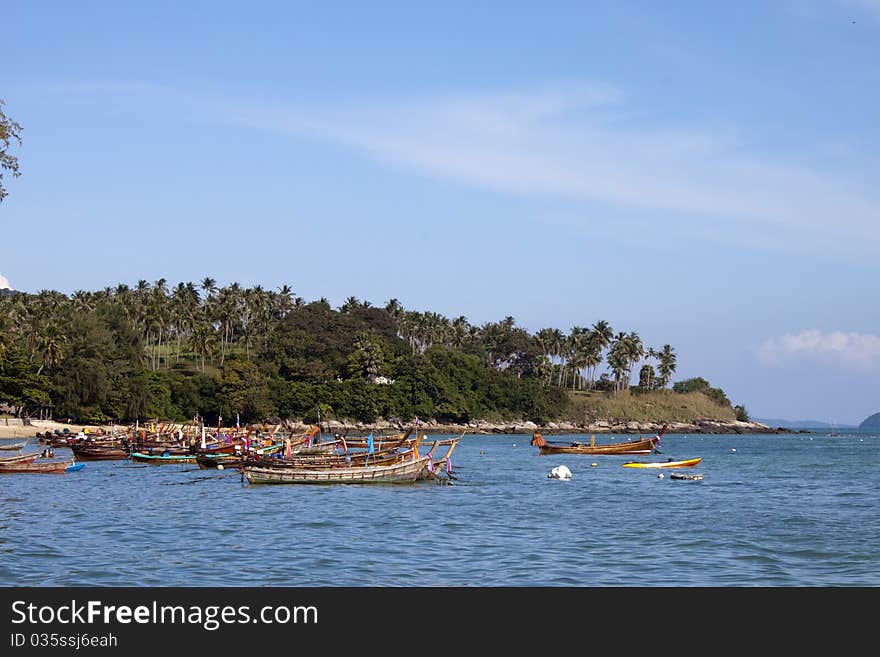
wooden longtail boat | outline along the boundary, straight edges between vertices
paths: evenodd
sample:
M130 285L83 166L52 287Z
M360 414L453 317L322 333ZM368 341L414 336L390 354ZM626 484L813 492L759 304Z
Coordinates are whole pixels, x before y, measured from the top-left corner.
M201 469L213 469L221 465L225 468L240 468L244 461L243 455L229 454L211 454L199 453L196 457L196 462Z
M135 444L131 446L131 452L149 455L163 455L161 454L176 455L195 456L196 452L195 448L188 446L173 445L165 446L159 446L139 444Z
M67 435L63 434L61 435L57 435L41 438L40 442L52 447L67 447L72 439L73 435Z
M229 443L231 444L226 444L214 446L208 446L204 448L197 448L196 452L197 456L202 454L212 456L217 456L223 454L230 455L234 455L241 450L241 445L237 443Z
M374 438L374 449L380 449L396 443L405 434L398 434L395 436L385 436L378 438ZM362 438L352 439L344 438L344 444L350 449L363 449L368 447L368 442ZM448 446L463 438L464 432L456 438L439 439L437 442L439 446ZM412 441L416 439L411 437L407 440ZM340 445L341 440L337 440L337 445Z
M77 465L73 459L69 461L55 461L41 462L19 463L0 463L0 473L20 473L43 474L60 474L64 473L71 467Z
M247 464L243 466L243 474L250 484L365 484L369 483L410 484L416 482L429 464L428 455L415 459L406 460L389 465L380 465L361 467L347 467L318 469L296 468L273 468Z
M332 441L328 441L311 445L311 446L302 445L292 449L293 453L305 456L310 455L326 455L333 454L336 448L336 443Z
M629 462L621 464L623 467L636 468L665 468L688 467L692 467L701 462L701 457L696 458L676 461L671 460L663 462Z
M651 454L662 437L668 425L664 426L656 436L646 439L616 443L596 444L593 440L589 443L572 442L568 445L554 444L550 443L539 434L534 432L531 445L539 447L540 454L581 454L602 455L631 454Z
M72 444L70 447L77 459L85 461L96 460L121 460L129 458L129 449L121 445L90 445Z
M195 463L197 456L194 454L170 454L166 455L156 454L149 454L138 452L133 452L130 458L134 461L155 464L165 464L174 463L178 464Z
M23 441L18 443L6 444L0 444L0 450L6 451L10 451L19 450L25 447L28 441Z
M402 456L411 455L418 446L424 434L420 434L416 441L411 446L407 444L407 433L393 445L370 453L365 451L357 452L348 452L341 454L306 454L294 453L286 457L275 456L267 458L262 458L258 455L254 455L246 460L246 465L251 463L265 467L288 468L306 468L351 467L369 465L388 464L398 461Z
M41 455L38 451L33 453L9 457L0 457L0 465L5 464L26 463L30 463L37 459Z

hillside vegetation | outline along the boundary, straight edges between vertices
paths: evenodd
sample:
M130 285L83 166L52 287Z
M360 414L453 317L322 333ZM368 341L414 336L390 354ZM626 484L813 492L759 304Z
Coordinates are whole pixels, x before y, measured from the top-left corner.
M615 395L601 392L576 392L570 393L571 400L569 414L573 420L584 422L592 422L597 420L649 422L660 420L674 422L692 422L702 419L730 421L737 419L735 411L728 405L723 405L701 392L677 393L667 390L658 390L638 393L625 391Z
M232 284L220 288L210 277L199 284L139 281L135 288L124 284L98 291L16 293L0 298L0 403L19 416L69 418L79 422L129 422L142 418L247 422L276 418L311 422L334 419L364 422L419 419L462 424L477 420L580 421L586 416L649 420L746 417L744 407L733 408L723 391L699 377L673 383L677 354L671 345L647 347L636 331L615 331L605 321L564 331L548 327L532 333L517 325L512 316L475 326L462 316L450 319L436 312L407 310L394 298L381 307L350 297L336 309L324 298L307 303L286 285L275 291Z

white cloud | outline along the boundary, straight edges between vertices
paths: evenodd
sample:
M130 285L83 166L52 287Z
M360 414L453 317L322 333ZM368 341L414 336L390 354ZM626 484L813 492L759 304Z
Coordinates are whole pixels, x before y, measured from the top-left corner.
M269 129L335 141L366 152L395 167L512 194L575 201L596 201L624 208L698 217L719 228L740 224L752 228L754 223L785 229L790 239L844 239L876 251L880 244L880 194L848 184L844 176L749 154L747 147L725 135L714 135L700 130L634 126L621 119L634 108L620 103L623 93L604 86L571 85L518 93L432 98L381 106L359 106L356 111L237 108L229 114L230 120Z
M0 289L8 288L9 289L14 289L9 281L6 277L1 274L0 275Z
M206 97L152 85L90 85L79 90L94 97L100 92L137 98L140 109L172 111L174 118L244 127L333 142L367 153L392 167L517 195L578 202L597 202L642 214L658 222L677 216L695 219L720 232L739 229L784 244L803 241L821 245L847 243L873 254L880 251L880 194L873 187L852 184L845 171L828 172L804 164L766 158L738 139L692 126L672 128L631 120L646 110L619 89L605 84L569 82L516 92L452 95L319 106L244 102ZM763 235L762 226L778 235Z
M816 329L808 329L795 334L789 334L767 340L759 346L756 352L758 359L765 363L776 364L785 362L809 360L834 364L849 369L869 370L880 367L880 335L837 331L825 333Z

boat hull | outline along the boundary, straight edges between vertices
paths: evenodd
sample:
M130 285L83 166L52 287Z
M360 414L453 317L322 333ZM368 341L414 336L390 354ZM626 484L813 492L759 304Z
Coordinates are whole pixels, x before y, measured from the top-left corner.
M623 467L636 468L668 468L691 467L695 466L701 462L701 458L697 458L677 461L657 462L647 463L631 462L622 464Z
M39 452L34 452L34 453L9 457L0 457L0 465L20 463L30 463L36 460L39 456Z
M8 444L4 444L0 445L0 451L12 451L19 450L23 448L27 445L27 441L17 442L19 443Z
M246 465L243 469L244 475L250 484L358 484L379 483L388 484L410 484L416 482L428 466L428 459L424 457L419 459L407 461L386 466L314 469L299 468L265 467Z
M558 445L548 444L538 445L540 454L544 455L561 454L614 455L616 454L633 455L649 454L653 452L658 442L657 438L645 439L647 440L591 445L586 444L564 445Z
M196 457L196 462L201 469L216 469L220 464L225 468L238 468L242 466L244 459L242 456L232 455L218 455L214 456L210 455L200 454Z
M78 460L86 461L107 460L123 460L129 458L129 454L128 450L122 447L95 447L91 446L87 447L83 446L73 445L71 449Z
M75 461L66 461L62 462L57 462L39 463L35 462L29 463L12 463L0 464L0 473L4 473L11 474L15 473L22 474L63 474L71 467L75 465Z
M134 461L153 464L183 464L196 463L196 455L171 455L167 456L143 454L135 452L131 454L131 459Z

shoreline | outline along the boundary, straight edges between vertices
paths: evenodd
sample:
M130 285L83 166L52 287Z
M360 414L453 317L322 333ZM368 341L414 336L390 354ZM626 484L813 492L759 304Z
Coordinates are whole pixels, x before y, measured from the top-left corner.
M476 421L465 423L443 423L432 420L423 422L418 427L426 434L525 435L536 433L544 435L581 434L626 434L655 435L663 426L664 422L643 422L608 420L600 420L592 423L552 422L540 425L527 421L494 422ZM755 422L731 421L712 419L702 419L691 422L668 422L667 434L783 434L814 433L810 430L773 427ZM50 420L31 420L29 425L23 425L21 418L0 418L0 439L33 437L39 432L67 429L74 434L84 427L102 428L109 432L115 427L122 428L127 425L95 425L66 423ZM385 434L406 431L413 423L381 420L373 423L348 422L331 420L321 422L321 431L328 434L345 433L357 435L370 433ZM285 431L304 432L314 425L296 420L289 420L281 423Z
M496 434L529 435L536 433L544 435L579 434L656 434L667 424L666 434L784 434L811 433L811 431L768 426L757 422L727 421L707 418L688 422L644 422L609 420L599 420L593 423L551 422L541 425L527 421L496 422L476 421L464 424L458 423L443 423L431 420L421 423L420 429L427 434ZM402 422L378 421L374 423L347 423L339 421L321 422L322 431L329 433L348 430L359 433L404 431L412 425ZM311 425L299 424L288 424L294 429L304 429Z

